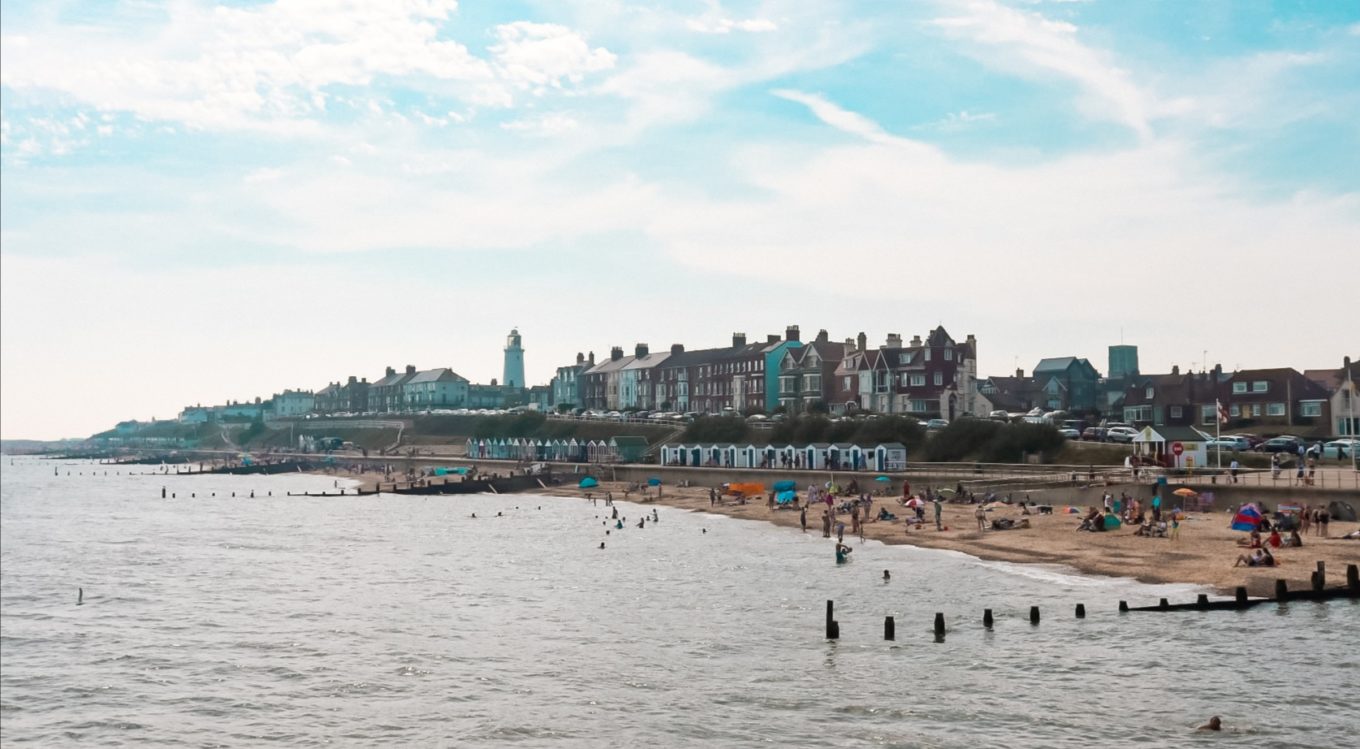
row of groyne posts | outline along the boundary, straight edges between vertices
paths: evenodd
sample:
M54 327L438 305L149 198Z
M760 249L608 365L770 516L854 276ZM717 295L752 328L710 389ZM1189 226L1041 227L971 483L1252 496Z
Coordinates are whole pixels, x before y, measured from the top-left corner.
M1210 601L1208 594L1200 594L1194 603L1172 604L1164 597L1155 606L1130 607L1126 601L1119 601L1120 614L1131 612L1204 611L1217 610L1241 610L1268 603L1282 604L1291 601L1324 601L1336 598L1360 598L1360 565L1348 564L1346 574L1346 586L1326 588L1325 562L1319 561L1311 577L1311 588L1304 590L1290 591L1286 580L1276 579L1274 598L1249 598L1245 586L1238 586L1232 599ZM834 601L826 600L826 640L840 639L840 626L834 615ZM946 631L946 617L942 611L934 614L933 631L937 641L942 641ZM884 621L884 640L895 641L895 618L889 614ZM982 627L991 630L995 620L993 609L983 610ZM1037 627L1041 621L1040 606L1030 606L1029 623ZM1077 602L1074 611L1075 619L1086 618L1086 606Z

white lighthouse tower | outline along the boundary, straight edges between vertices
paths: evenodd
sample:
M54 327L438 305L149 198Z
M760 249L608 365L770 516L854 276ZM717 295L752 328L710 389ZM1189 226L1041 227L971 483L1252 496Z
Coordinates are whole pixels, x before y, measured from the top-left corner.
M508 388L522 389L526 387L524 371L524 351L521 344L521 337L517 329L512 329L507 338L507 344L504 350L504 363L502 385Z

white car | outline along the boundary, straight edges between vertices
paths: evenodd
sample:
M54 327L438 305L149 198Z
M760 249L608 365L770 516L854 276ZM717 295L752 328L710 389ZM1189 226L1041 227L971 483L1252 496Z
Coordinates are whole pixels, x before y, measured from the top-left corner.
M1250 451L1250 441L1243 437L1229 436L1224 436L1218 439L1209 441L1206 446L1209 451L1220 450L1226 452L1240 452Z
M1123 443L1127 444L1132 442L1139 432L1131 427L1110 427L1106 433L1106 439L1112 442Z
M1066 438L1070 440L1076 440L1080 439L1081 434L1076 428L1062 428L1057 431Z
M1342 438L1326 443L1323 447L1323 456L1327 458L1344 459L1352 458L1355 455L1355 451L1360 447L1360 439L1350 438Z

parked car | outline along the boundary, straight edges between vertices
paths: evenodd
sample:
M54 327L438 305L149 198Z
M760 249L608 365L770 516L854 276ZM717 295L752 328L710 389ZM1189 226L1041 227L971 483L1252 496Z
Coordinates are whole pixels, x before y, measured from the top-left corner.
M1233 435L1224 435L1227 436L1238 437L1246 439L1250 443L1251 449L1254 449L1266 440L1258 435L1247 433L1238 433Z
M934 430L943 429L949 425L949 421L945 419L940 419L930 419L926 424L927 429Z
M758 414L752 414L746 417L747 421L755 422L760 421L767 421L768 419L767 415L756 413Z
M1060 429L1057 431L1067 439L1072 440L1080 439L1081 434L1077 429L1065 427Z
M1349 459L1353 457L1357 448L1360 448L1360 439L1350 438L1342 438L1325 443L1323 450L1323 456L1327 458L1342 459Z
M1237 452L1251 449L1245 440L1240 440L1237 438L1225 436L1214 440L1210 440L1206 445L1207 450L1211 453L1215 451L1230 452Z
M1270 453L1292 453L1297 454L1300 447L1304 445L1304 441L1298 437L1290 435L1282 435L1262 442L1256 449L1259 451Z
M1080 434L1080 439L1090 441L1103 442L1106 438L1106 429L1102 427L1088 427Z
M1132 443L1139 432L1131 427L1121 426L1107 428L1106 436L1109 441L1126 444Z

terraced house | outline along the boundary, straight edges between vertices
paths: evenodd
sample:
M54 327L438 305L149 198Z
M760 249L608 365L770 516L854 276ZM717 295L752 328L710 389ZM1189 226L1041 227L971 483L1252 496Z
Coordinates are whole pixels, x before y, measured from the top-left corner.
M843 360L848 349L853 349L853 342L830 342L827 330L821 330L813 341L796 348L786 348L779 360L778 371L778 405L790 414L806 413L816 408L829 413L835 388L835 372Z
M1331 416L1330 395L1327 389L1292 368L1241 370L1228 377L1222 387L1222 400L1228 409L1231 426L1266 425L1278 427L1330 425Z
M904 347L900 334L889 334L884 344L875 350L867 350L864 334L859 336L855 350L849 353L834 373L839 382L833 397L847 399L844 408L854 405L859 409L883 413L905 414L924 419L935 418L955 419L964 413L985 417L988 404L979 394L976 372L976 338L970 334L963 343L956 342L941 325L930 332L924 341L917 335ZM858 401L848 400L853 386L857 390Z
M454 408L465 407L468 401L468 393L469 381L448 368L438 368L417 372L402 384L405 410L421 410L433 408Z

